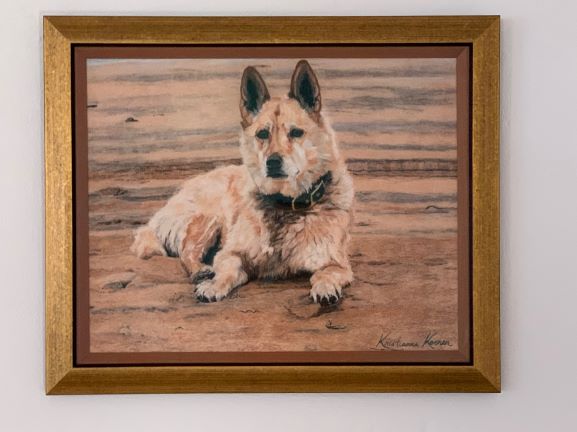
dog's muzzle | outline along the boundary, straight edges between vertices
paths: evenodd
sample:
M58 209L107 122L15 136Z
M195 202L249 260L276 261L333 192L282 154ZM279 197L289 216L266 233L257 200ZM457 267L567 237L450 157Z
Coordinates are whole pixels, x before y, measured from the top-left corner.
M277 153L274 153L268 157L266 163L267 173L267 177L276 178L280 178L287 177L287 174L283 170L283 161L282 156Z

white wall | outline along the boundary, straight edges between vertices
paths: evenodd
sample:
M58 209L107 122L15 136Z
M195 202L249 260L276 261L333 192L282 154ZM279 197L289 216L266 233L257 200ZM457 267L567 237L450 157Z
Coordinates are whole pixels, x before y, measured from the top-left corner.
M573 1L497 0L358 0L347 2L328 0L291 0L275 4L266 0L216 0L201 2L170 0L47 0L3 0L0 6L0 246L0 429L8 431L223 431L228 429L254 431L315 430L352 431L512 431L575 430L577 421L575 387L577 380L574 365L577 354L577 226L577 118L577 45L576 5ZM502 14L502 324L503 394L476 395L389 394L363 395L184 395L45 397L43 387L43 192L41 27L41 14L270 15L329 15Z

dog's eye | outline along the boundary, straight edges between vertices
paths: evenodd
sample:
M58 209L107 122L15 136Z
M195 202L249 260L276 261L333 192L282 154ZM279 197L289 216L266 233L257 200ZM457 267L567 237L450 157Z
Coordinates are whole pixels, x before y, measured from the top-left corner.
M261 129L256 133L256 137L260 139L265 140L269 138L270 134L270 132L266 129Z
M291 128L289 132L289 137L292 138L298 138L303 136L304 132L302 129L298 128Z

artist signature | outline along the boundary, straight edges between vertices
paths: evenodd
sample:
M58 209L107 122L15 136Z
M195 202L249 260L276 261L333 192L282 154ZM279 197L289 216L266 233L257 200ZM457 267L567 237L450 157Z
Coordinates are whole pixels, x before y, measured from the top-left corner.
M449 347L453 344L447 339L440 337L437 332L428 332L422 340L404 340L399 337L395 337L391 336L391 332L382 333L374 349L387 350L392 350L412 348L424 348L435 349L441 347Z

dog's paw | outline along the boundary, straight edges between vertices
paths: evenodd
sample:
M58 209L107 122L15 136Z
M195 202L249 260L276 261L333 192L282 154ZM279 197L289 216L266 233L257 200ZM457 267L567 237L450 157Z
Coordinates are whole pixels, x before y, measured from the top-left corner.
M190 282L196 285L203 281L213 279L215 275L215 273L212 267L207 265L206 265L202 267L199 270L193 274L190 275Z
M219 301L225 298L229 291L226 287L220 286L212 280L205 280L196 285L196 296L198 301L205 303Z
M315 283L310 291L310 295L315 303L318 303L324 306L325 305L336 304L340 300L342 293L342 288L338 285L333 283L320 281Z

